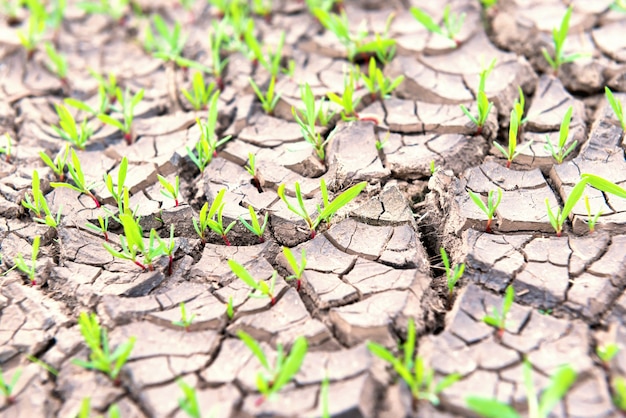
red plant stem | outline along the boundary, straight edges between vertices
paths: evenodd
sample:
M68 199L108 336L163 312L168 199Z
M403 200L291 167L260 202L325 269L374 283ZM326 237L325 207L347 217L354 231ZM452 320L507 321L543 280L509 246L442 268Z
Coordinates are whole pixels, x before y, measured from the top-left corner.
M487 233L491 233L492 232L491 227L492 219L488 219L487 224L485 230Z
M298 279L297 282L297 290L299 293L301 286L301 279Z
M511 162L511 160L507 160L506 168L510 168L512 160Z
M504 328L499 328L496 333L496 336L498 340L502 340L504 333Z
M148 265L148 270L150 271L154 271L154 267L152 263L151 263L149 264Z
M89 193L89 197L91 197L94 202L95 203L97 208L100 208L101 206L99 202L95 196L91 193Z
M562 235L562 231L557 231L556 235L557 237L561 237Z
M359 118L360 121L372 122L376 125L380 124L379 123L378 119L376 117L370 116L365 116L367 117Z
M104 236L106 242L110 242L109 241L108 233L105 231L103 232Z
M314 239L316 235L316 231L315 230L311 230L310 237L312 239Z
M265 397L264 396L260 396L255 402L255 406L258 407L260 407L263 403L265 399Z
M175 207L178 207L179 206L179 202L178 199L175 199Z
M220 76L216 76L216 82L218 90L223 91L225 86L224 87L224 82L222 77Z
M8 164L10 162L10 158L11 158L10 154L7 154L5 160Z
M168 275L171 276L173 271L173 257L170 253L169 257L168 270Z
M135 260L134 263L134 264L138 266L144 270L146 270L146 266L141 263L140 262Z
M275 296L274 295L270 295L271 301L271 305L274 306L276 302Z
M227 237L225 236L227 235L222 235L222 238L226 246L231 246L231 244Z
M259 243L264 243L265 241L265 240L263 236L260 236L259 239Z
M126 141L127 145L132 145L132 136L131 132L126 132L128 133L124 133L124 140Z
M482 134L483 126L477 126L476 132L475 135L480 135Z
M31 286L36 286L37 284L37 283L36 279L32 279L34 280L31 280Z

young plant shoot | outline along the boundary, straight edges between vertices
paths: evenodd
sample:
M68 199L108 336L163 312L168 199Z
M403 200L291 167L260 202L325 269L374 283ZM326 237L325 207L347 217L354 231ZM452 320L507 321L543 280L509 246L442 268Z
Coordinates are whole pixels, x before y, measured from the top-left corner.
M472 115L469 110L465 105L459 105L464 113L477 128L475 135L481 135L490 112L493 106L493 102L490 102L485 92L485 86L487 77L495 67L496 60L494 58L489 66L481 71L478 92L476 97L477 103L477 109L478 113L477 116Z
M168 255L168 275L171 276L173 272L173 258L175 251L176 247L176 243L174 239L174 235L175 225L171 223L170 228L170 234L169 239L167 242L160 238L160 236L156 233L156 237L159 243L160 251L162 255Z
M577 183L572 189L566 201L562 210L558 207L556 208L556 212L553 212L547 197L545 201L547 212L550 224L555 230L557 237L561 237L563 229L563 225L576 204L582 196L587 183L584 180Z
M533 140L530 141L520 148L517 147L517 138L519 130L519 125L520 117L517 112L519 112L514 108L511 112L510 118L509 135L509 143L508 150L503 147L495 141L493 141L493 145L507 158L507 162L506 167L510 168L512 162L518 155L532 144Z
M465 268L465 263L455 265L454 267L451 267L448 255L445 249L441 246L440 252L445 269L447 286L448 288L448 305L452 299L453 294L455 285L462 276L464 272Z
M256 162L256 157L254 153L248 153L248 162L245 167L246 171L252 176L252 183L258 191L259 193L263 193L262 184L262 179L257 169Z
M227 39L226 27L227 23L226 20L222 20L218 23L213 21L213 29L209 36L209 47L211 52L212 62L212 71L218 91L223 91L225 86L223 77L226 66L228 62L228 59L222 59L222 51L223 45Z
M460 379L461 375L457 373L451 374L436 383L434 380L434 370L427 367L424 363L424 359L415 353L416 337L416 331L413 319L408 320L407 338L406 342L402 345L401 357L395 355L382 345L372 342L368 342L367 347L371 353L392 365L395 371L408 387L412 396L412 409L417 412L419 401L426 400L435 406L439 404L439 394Z
M585 181L584 182L597 189L603 192L612 194L623 199L626 199L626 189L625 189L610 181L596 175L587 173L583 173L581 176L581 182Z
M0 146L0 154L4 154L5 156L5 162L9 163L11 159L12 147L12 141L11 137L7 132L5 135L6 141L4 145Z
M193 219L194 228L204 244L207 239L206 233L208 228L221 236L226 246L230 246L231 244L227 237L227 233L231 230L236 223L236 221L232 221L228 226L224 227L222 215L225 205L222 201L226 192L226 188L220 190L214 199L209 210L208 202L205 203L201 209L198 220Z
M242 217L239 218L240 222L244 225L245 228L258 237L260 244L266 242L263 236L268 223L269 215L269 211L266 211L265 214L264 219L261 225L258 220L258 216L253 207L250 205L248 206L250 217L250 224Z
M599 218L602 214L602 210L599 211L593 215L591 210L589 198L586 194L584 197L585 206L587 213L588 217L587 219L587 223L589 230L590 233L593 233L595 231L595 227L597 222Z
M124 235L120 237L121 252L117 250L108 243L103 243L104 248L114 257L131 261L143 270L154 271L153 260L163 254L163 248L159 245L157 245L158 237L156 230L152 229L150 232L148 245L145 244L143 238L143 230L138 220L132 214L126 213L121 213L118 218L124 229ZM137 259L140 254L143 258L143 263Z
M473 396L466 398L466 402L469 408L482 417L487 418L520 418L523 416L528 416L528 418L547 418L550 414L552 410L566 394L576 380L577 375L573 368L568 365L562 366L550 377L550 381L547 387L538 398L534 384L532 374L532 366L526 358L522 364L524 388L525 388L528 401L528 415L523 415L519 414L509 405L498 400Z
M457 36L463 25L466 15L465 13L458 14L451 12L451 5L446 5L443 12L443 26L441 26L435 22L433 18L417 7L412 7L410 10L416 20L424 26L429 31L447 38L453 42L456 47L460 46L461 43Z
M26 209L31 211L35 215L34 219L36 222L44 224L56 229L60 222L61 207L55 216L52 215L46 200L42 192L41 193L40 182L38 172L34 169L32 177L32 200L27 193L21 203Z
M66 166L67 158L69 154L69 143L57 153L53 161L44 151L40 151L39 155L42 160L53 172L56 176L59 181L62 182L65 180L65 170Z
M590 55L585 53L576 53L568 55L565 55L563 50L564 44L568 34L569 28L569 23L573 9L573 6L569 6L563 17L559 28L553 28L552 33L554 52L552 57L546 48L542 48L543 55L555 74L556 75L562 64L568 63L587 56Z
M14 261L15 267L27 276L32 287L37 285L36 276L36 263L39 251L40 243L40 236L38 235L33 238L30 266L26 263L21 253L19 253Z
M483 318L483 322L497 329L496 336L498 340L501 340L504 334L505 329L506 325L506 319L514 300L515 295L515 291L513 287L509 285L506 289L505 294L503 301L501 310L495 307L492 308L492 315L487 315Z
M184 328L187 333L193 321L196 316L196 314L194 314L190 316L188 316L185 303L181 302L179 305L181 313L181 319L177 321L172 321L172 325L178 326Z
M124 139L129 146L134 142L135 137L132 125L134 117L134 109L141 101L144 95L144 89L141 89L131 97L128 87L122 95L121 88L117 88L116 93L117 101L121 107L120 111L123 117L123 123L106 114L99 114L98 117L103 123L113 126L120 130L123 134Z
M5 403L8 405L14 404L16 401L13 391L22 373L22 369L18 368L13 374L10 381L5 379L4 373L0 367L0 391L5 399Z
M131 0L100 0L98 1L87 1L76 4L78 7L82 9L87 13L92 14L103 14L108 16L123 26L125 23L126 15L128 12L128 7Z
M372 100L380 99L383 100L390 97L392 92L404 81L404 76L401 75L392 81L384 75L382 70L377 67L376 60L373 56L370 60L367 74L361 72L361 78L365 86L369 91Z
M272 306L276 303L274 291L275 283L277 277L277 273L275 270L268 284L266 281L258 280L260 281L255 280L245 267L231 259L232 260L228 260L228 265L236 276L253 289L249 296L255 298L270 298L270 302Z
M328 193L323 177L320 181L320 185L323 201L323 208L318 205L317 218L313 220L306 209L298 181L295 184L295 191L298 207L293 206L285 196L285 184L281 184L276 192L286 205L289 210L305 220L311 232L311 238L315 238L317 228L322 221L328 223L334 214L341 208L357 197L367 184L365 181L357 184L351 187L339 195L331 202L329 202Z
M106 242L109 242L108 229L109 219L109 215L105 215L104 217L100 216L97 217L98 225L88 222L85 225L85 227L97 233L101 233L105 239Z
M257 375L257 388L263 396L257 400L256 405L260 406L264 400L271 399L276 396L281 389L292 380L299 370L306 355L308 348L308 344L306 338L301 336L296 338L288 355L286 355L282 345L278 343L277 350L276 359L273 365L270 364L267 357L258 342L248 334L243 331L239 331L238 336L256 357L265 370L265 373L261 372Z
M351 69L344 81L344 89L341 97L333 92L328 92L327 95L330 101L338 105L342 108L341 112L341 116L344 121L350 121L359 119L358 113L356 112L356 108L359 104L362 98L354 98L354 94L356 90L356 85L360 77L358 71Z
M262 107L266 114L273 115L274 110L277 104L281 94L275 92L276 77L272 75L268 87L267 92L264 94L257 85L252 78L249 78L249 82L254 91L261 103Z
M605 95L617 118L623 131L626 131L626 120L624 117L623 107L621 102L617 99L616 99L611 90L607 87L605 87Z
M79 328L86 344L90 349L89 361L74 358L71 362L83 368L101 371L109 377L117 387L121 384L119 373L128 359L135 343L136 337L130 337L129 340L120 345L112 352L110 351L108 335L105 329L101 327L94 312L90 315L85 312L81 312L78 321Z
M86 184L84 175L80 161L73 147L70 151L71 163L67 164L69 174L74 183L75 184L71 184L63 182L53 182L49 184L53 187L62 187L69 188L90 197L94 202L97 208L100 208L100 203L91 191L95 184Z
M307 263L306 256L306 252L304 248L303 248L301 253L300 262L297 261L291 250L287 247L283 247L283 253L291 269L293 274L285 278L285 280L291 280L295 279L297 282L297 291L300 292L302 277Z
M59 53L51 43L48 42L44 44L49 63L46 63L49 71L58 77L63 87L65 88L69 87L67 75L68 64L67 63L67 58L63 55Z
M178 403L181 410L186 413L188 417L193 418L202 418L201 412L197 397L196 390L186 383L182 379L178 378L177 383L183 392L184 397L178 399Z
M487 204L486 206L479 195L468 189L468 194L472 200L476 205L487 217L487 222L485 230L487 233L491 233L492 229L491 227L493 218L496 210L500 203L502 198L502 191L499 187L497 190L493 190L489 191L487 198Z
M198 111L207 109L212 95L215 90L215 83L211 82L208 86L205 82L203 73L197 70L192 77L192 90L182 89L181 92L191 105L194 110Z
M51 126L62 139L71 143L81 150L84 150L88 141L93 133L93 129L89 127L87 119L84 119L80 125L77 125L74 117L65 105L54 105L59 119L59 126Z
M549 151L557 163L561 164L566 156L567 157L576 147L578 142L574 141L567 149L566 144L569 134L569 128L573 111L573 107L571 105L566 112L560 125L559 138L559 142L557 146L554 146L551 141L549 135L546 135L547 143L544 148Z
M179 207L179 176L175 176L174 184L170 183L166 178L160 175L157 175L159 182L163 188L161 190L161 194L166 197L170 199L174 200L175 207Z
M196 144L195 153L191 149L187 147L188 156L202 173L206 167L217 154L217 149L231 139L230 135L218 140L216 132L218 120L218 109L219 91L215 91L211 97L209 104L206 123L201 122L200 119L195 119L200 129L201 135L199 140Z

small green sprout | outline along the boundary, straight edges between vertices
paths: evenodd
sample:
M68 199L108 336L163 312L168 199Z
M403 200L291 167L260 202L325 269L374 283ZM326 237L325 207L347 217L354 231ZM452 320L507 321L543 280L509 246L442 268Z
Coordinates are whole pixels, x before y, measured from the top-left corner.
M207 67L195 61L183 57L182 53L186 42L187 36L181 34L181 26L180 22L175 22L174 28L170 29L160 15L156 14L153 17L153 23L157 32L155 37L148 24L145 35L144 46L153 56L166 62L170 62L174 63L181 68L194 68L200 71L210 71Z
M111 195L117 204L119 209L120 213L124 213L123 206L123 200L125 187L124 185L128 169L128 159L124 156L121 161L119 166L118 175L116 186L114 186L113 181L112 175L108 173L104 175L104 179L105 185L108 191Z
M101 327L94 312L90 315L85 312L81 312L78 321L79 328L86 344L90 349L89 361L78 359L73 359L72 363L84 368L103 372L113 381L116 386L120 386L120 372L130 355L136 340L134 336L130 337L129 340L119 345L115 351L111 353L109 345L108 335L105 329Z
M134 218L131 214L125 213L121 213L118 218L124 229L124 235L120 237L120 245L122 250L118 251L112 247L109 243L103 243L104 248L114 257L131 261L143 270L154 270L153 262L155 258L163 254L163 248L159 245L157 245L158 237L156 230L152 229L149 236L149 244L146 246L143 239L143 230L140 225L139 220ZM136 257L141 254L143 258L143 263L139 262Z
M295 279L297 282L297 291L300 292L302 277L307 263L306 256L306 252L303 247L301 254L300 263L298 263L291 250L287 247L283 247L283 253L288 263L291 268L293 274L285 278L285 280L291 280Z
M285 32L281 33L277 47L273 53L264 54L262 49L254 33L254 22L251 18L247 23L246 30L244 34L244 41L249 51L248 54L252 56L252 65L256 68L259 64L268 71L271 76L277 77L281 70L282 48L283 50L285 39Z
M232 221L228 226L224 227L222 214L226 203L222 202L226 192L226 188L220 190L214 199L209 210L208 202L205 203L201 209L198 220L193 219L194 228L204 244L206 241L206 233L208 228L220 235L226 245L230 246L231 244L227 237L228 232L231 230L236 223L236 221Z
M92 14L103 14L108 16L122 25L124 25L128 11L130 0L100 0L98 1L87 1L76 4L78 7L82 9L87 13Z
M205 82L203 73L197 70L192 77L192 87L191 91L184 89L181 90L182 94L190 103L194 110L206 110L215 89L215 83L213 82L207 85Z
M357 50L364 57L369 54L373 54L381 64L386 65L391 62L396 53L396 40L388 37L388 33L392 22L396 16L396 12L391 12L388 17L385 28L385 35L383 36L377 32L373 40L360 45Z
M323 418L331 418L329 407L329 403L328 399L329 395L329 380L327 374L321 382L320 392L320 396L321 402L320 400L321 416Z
M440 401L438 395L444 390L456 382L461 378L460 374L456 373L448 375L435 384L434 377L434 370L427 367L424 363L424 359L416 353L414 354L416 342L416 331L414 321L411 317L408 322L407 339L402 348L402 357L397 357L382 345L372 342L367 342L367 347L371 353L392 365L395 371L406 384L411 392L413 402L412 403L413 410L417 411L418 402L425 399L436 407Z
M266 297L269 298L272 306L276 304L274 289L277 276L277 272L274 271L269 283L261 280L259 281L255 280L245 267L231 259L232 260L228 260L228 264L234 274L246 284L253 289L249 296L255 298L262 298Z
M392 81L384 75L381 69L377 67L376 60L372 57L370 60L367 75L361 72L361 77L364 84L370 93L372 100L379 98L383 100L391 96L391 93L404 81L404 76L401 75Z
M256 84L252 78L249 78L249 82L260 101L263 109L268 115L272 115L275 108L280 98L280 93L275 94L275 86L276 78L275 76L271 76L269 85L266 93L264 94Z
M27 194L21 203L25 208L33 212L35 216L34 221L44 224L53 228L57 228L60 223L61 207L55 216L53 216L50 210L46 200L42 192L41 193L40 182L38 172L34 169L32 179L32 201Z
M570 105L564 116L560 126L558 146L554 146L551 141L549 135L546 136L547 142L545 149L549 151L557 163L561 164L566 156L569 155L576 147L579 141L575 141L567 148L565 147L569 132L569 128L571 121L573 107Z
M11 158L12 152L12 141L11 136L7 133L5 133L6 142L4 146L0 146L0 154L4 154L5 156L5 160L8 164L9 163Z
M28 279L32 286L37 286L36 275L36 263L39 251L40 243L40 236L38 235L33 238L30 266L26 263L21 253L19 253L14 261L14 263L18 270L27 275Z
M605 369L608 370L610 366L610 363L620 350L618 345L615 343L609 343L602 345L598 345L596 348L596 354L601 361Z
M127 144L130 145L134 142L134 133L132 127L134 116L134 109L141 101L144 95L144 89L141 89L131 97L129 89L127 87L123 95L120 88L117 88L116 93L117 101L121 107L121 111L123 118L123 123L106 114L99 114L98 118L104 123L115 127L121 131Z
M506 289L505 294L503 301L501 310L495 307L492 308L492 314L483 317L483 322L497 329L496 336L500 341L503 337L506 325L506 319L514 300L515 295L515 291L513 287L509 285Z
M178 402L180 409L184 412L191 418L200 418L202 417L200 408L198 402L197 397L196 390L186 383L182 379L178 378L177 383L183 392L183 398L179 398Z
M436 165L435 160L431 160L429 168L431 176L432 176L438 171L438 167L436 167Z
M587 182L583 180L577 183L572 189L566 200L562 211L558 206L555 213L550 206L548 197L545 201L549 220L556 233L557 237L562 236L563 225L576 204L582 196Z
M477 105L478 115L476 116L472 115L469 110L465 105L459 105L464 113L474 124L477 128L476 135L481 135L484 126L491 110L493 106L493 102L490 102L485 92L485 86L487 78L495 66L496 61L494 58L489 66L480 72L480 78L479 87L477 95Z
M252 12L257 15L262 17L267 20L268 20L271 15L272 9L272 0L252 0Z
M226 313L229 320L230 320L233 318L234 314L233 297L231 296L230 295L227 303L226 306Z
M521 129L522 124L527 123L528 117L524 117L525 107L525 97L522 88L518 86L518 93L519 91L518 99L514 103L513 107L516 111L516 114L518 122L518 129Z
M55 48L51 43L47 42L44 45L50 63L46 63L49 70L58 77L64 87L68 87L67 71L68 67L67 60L65 56L57 52Z
M595 226L599 218L602 214L602 210L598 211L595 215L592 215L592 214L590 206L589 197L585 194L584 200L587 213L588 217L587 219L587 223L589 230L590 233L593 233L595 230Z
M18 381L21 376L22 372L21 368L18 368L13 374L10 381L6 380L5 379L2 369L0 367L0 390L5 398L5 403L10 405L16 403L15 395L13 395L13 391Z
M17 35L20 42L26 51L28 60L31 60L38 45L44 35L46 27L46 21L45 23L46 16L45 9L42 13L31 8L31 13L28 19L26 30L18 30Z
M452 299L455 285L462 276L464 272L465 268L465 263L455 265L453 268L451 267L447 252L442 246L440 252L445 269L448 291L448 301L449 303Z
M552 57L546 48L542 48L542 52L544 57L556 75L562 64L571 62L589 55L585 53L576 53L568 55L564 55L563 47L569 31L569 23L573 9L573 6L569 6L563 17L559 28L553 28L552 33L554 48L554 54Z
M106 78L89 67L88 71L97 82L100 90L102 88L109 102L114 103L117 99L117 91L118 87L117 78L115 74L111 73L110 72ZM99 113L105 113L104 110Z
M301 119L311 132L315 131L315 125L317 121L322 126L327 126L336 113L330 109L328 100L323 99L316 103L315 97L309 84L306 83L300 86L300 97L305 106L304 109L299 109L299 114L301 115Z
M356 83L360 77L357 72L353 68L344 81L344 90L341 97L331 91L326 94L330 101L342 107L341 115L342 119L346 121L355 120L359 118L356 108L359 104L361 100L360 98L355 98L354 94L356 90Z
M366 187L367 182L361 182L351 187L339 195L331 202L329 202L328 193L323 177L320 181L320 185L323 201L323 208L318 205L317 218L313 220L306 209L301 192L299 183L295 182L295 192L298 203L298 207L293 206L285 196L285 184L281 184L276 192L286 205L289 210L305 220L311 232L310 237L315 239L317 227L323 222L328 223L337 211L358 196L362 190Z
M210 98L206 124L197 119L195 119L200 129L201 134L200 139L196 144L195 149L197 156L191 149L187 147L188 156L202 173L206 167L217 154L217 149L231 139L230 135L218 140L216 133L218 118L218 107L219 91L215 91Z
M259 238L259 243L266 242L263 236L268 223L269 216L269 212L267 210L262 224L260 224L258 220L258 216L253 207L250 205L248 207L250 215L251 220L249 224L243 217L238 218L244 226L248 230Z
M556 405L566 394L576 380L577 375L571 366L567 365L561 366L550 378L549 386L544 390L538 399L532 376L532 366L526 358L522 365L524 380L524 386L526 391L528 402L528 418L547 418L552 410ZM487 418L522 418L511 406L498 400L473 396L466 397L466 402L469 408L480 416Z
M613 395L612 398L614 405L621 411L626 411L626 378L619 376L617 376L611 379L611 386Z
M97 233L102 233L104 237L106 242L109 242L108 229L109 220L109 216L105 215L104 217L100 216L97 217L98 222L98 226L90 222L85 223L85 227Z
M487 198L487 205L485 205L479 195L469 190L468 191L469 196L479 209L484 212L488 219L485 231L490 234L492 230L491 227L492 221L496 210L500 203L502 198L502 191L499 187L497 190L493 190L489 191Z
M109 111L110 103L109 99L103 86L99 86L98 91L98 107L92 107L85 102L77 99L72 98L68 98L64 99L65 104L93 115L96 116L101 113L106 113Z
M263 193L261 178L256 165L256 158L255 154L250 152L248 155L248 161L245 167L246 171L252 176L252 183L259 192L259 193Z
M160 175L157 175L159 181L162 187L161 194L166 197L172 199L175 203L175 207L179 207L179 198L178 200L179 192L179 175L175 176L174 184L172 184L164 177Z
M37 364L45 370L52 375L57 376L58 376L59 372L59 371L47 363L41 360L33 355L26 355L27 359L33 363Z
M184 302L181 302L179 305L181 313L181 319L177 321L172 321L172 324L176 326L182 327L188 332L191 325L193 321L196 316L196 314L194 314L190 316L187 315L187 312L186 307Z
M93 129L89 127L87 119L84 119L81 125L77 125L72 113L63 105L54 105L59 119L59 126L51 126L62 139L71 143L81 150L84 150L88 141L93 133Z
M226 30L226 20L222 20L218 23L214 21L213 26L213 31L209 35L209 47L211 52L212 62L212 71L218 90L223 91L225 86L223 76L224 71L228 62L228 59L222 59L222 49L224 43L228 37Z
M465 13L458 14L450 12L451 6L446 4L443 14L443 27L436 23L432 17L417 7L412 7L410 10L416 20L424 26L429 31L447 38L453 42L457 48L462 43L456 38L463 25L466 15Z
M170 233L169 240L166 242L160 238L157 234L156 237L159 242L161 253L168 256L168 275L171 276L173 272L173 258L175 250L174 232L175 228L174 224L170 224Z
M257 375L257 388L262 395L256 403L258 407L265 400L273 398L285 385L289 383L299 370L306 355L308 348L308 344L306 338L301 336L296 338L288 355L285 355L282 344L278 344L275 363L271 366L259 343L252 337L243 331L239 331L237 335L257 358L265 370L266 374L261 372Z
M607 87L605 87L605 95L607 99L615 114L619 121L623 131L626 131L626 120L624 116L622 104L619 100L616 99L611 90Z
M497 5L498 1L499 0L480 0L481 5L484 10L487 10Z
M64 148L59 151L53 161L44 151L40 151L39 155L42 160L53 172L56 176L59 181L64 181L65 177L65 171L67 159L69 152L69 144L66 144Z
M614 0L614 2L610 5L610 9L616 11L624 13L626 13L626 0Z
M91 191L93 184L88 185L86 184L80 161L74 149L70 149L71 163L67 164L69 174L74 182L74 184L59 182L53 182L49 184L53 187L62 187L69 188L83 194L85 194L93 200L97 208L100 208L100 203Z
M503 147L495 141L493 141L493 145L507 158L507 162L506 167L510 168L512 162L518 155L532 144L533 140L530 141L520 148L517 147L517 138L519 130L519 125L520 117L517 112L517 109L513 108L511 112L510 118L509 135L509 143L508 150Z
M375 142L375 146L377 150L378 151L382 151L382 150L388 142L389 136L390 138L390 131L388 131L385 136L382 142L378 136Z

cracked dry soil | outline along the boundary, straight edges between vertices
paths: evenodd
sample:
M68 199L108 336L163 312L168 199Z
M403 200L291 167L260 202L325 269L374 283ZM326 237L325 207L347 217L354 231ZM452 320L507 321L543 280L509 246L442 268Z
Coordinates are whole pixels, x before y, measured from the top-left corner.
M595 233L587 232L585 205L576 205L561 238L554 235L543 204L560 205L582 173L594 173L621 185L626 182L623 133L602 93L607 84L623 102L626 98L625 14L609 10L609 0L575 1L566 50L588 52L590 57L564 65L554 77L539 51L551 45L550 30L558 24L567 6L559 0L504 1L483 21L477 0L449 0L453 10L467 13L458 48L425 30L411 17L409 6L420 6L439 19L443 6L430 0L346 2L346 14L354 28L360 21L371 34L382 31L389 13L397 13L388 33L397 41L397 55L384 69L385 75L406 77L390 99L372 102L363 88L360 113L380 122L334 120L325 165L309 149L298 146L304 140L290 110L301 105L298 84L308 82L318 98L330 91L343 92L344 47L311 16L302 1L275 1L271 24L256 18L257 36L265 44L274 45L285 31L284 58L295 61L295 74L278 76L277 89L282 95L273 117L263 114L247 78L266 86L270 75L238 53L231 53L219 102L219 133L233 136L201 175L189 160L186 147L194 148L201 132L195 120L207 113L190 111L179 90L190 85L191 72L175 70L145 52L134 39L141 22L134 16L124 28L101 15L86 15L71 2L56 42L69 59L70 92L46 69L42 50L28 60L16 37L16 27L0 23L0 133L8 132L16 141L10 161L0 161L0 248L3 272L9 269L18 253L30 254L34 235L41 235L42 247L37 263L38 286L31 287L15 269L0 278L0 366L7 377L22 367L14 405L0 404L3 417L74 417L87 396L95 413L103 413L116 402L124 417L180 417L178 377L197 389L201 410L213 417L311 417L320 415L320 384L326 375L330 382L328 401L331 417L439 417L472 416L464 401L469 394L494 397L522 411L527 407L521 367L524 356L532 362L537 388L544 389L552 372L566 362L579 373L575 384L551 417L620 417L611 401L610 378L626 374L626 351L620 351L607 370L594 355L597 346L611 341L626 347L626 201L588 189L592 212L602 211ZM173 275L168 275L165 256L151 273L109 255L102 246L104 239L83 226L104 213L90 199L67 189L51 189L54 174L38 159L40 149L52 156L65 145L50 127L58 122L53 106L68 96L94 101L97 87L87 68L117 75L122 86L147 92L136 110L136 142L128 147L117 130L93 120L96 131L85 151L77 152L103 206L115 206L101 179L106 172L116 177L123 155L129 159L127 185L145 231L155 227L164 238L175 225L176 247ZM413 413L406 389L364 345L369 340L396 349L413 317L419 333L418 351L439 377L456 372L463 378L441 394L439 408L425 402ZM306 336L310 348L300 371L275 400L257 404L256 376L261 366L235 334L244 329L273 357L278 343L288 346L299 336ZM137 341L117 387L100 373L84 370L70 361L89 355L75 321L81 311L96 312L115 346L135 335ZM369 182L365 191L339 213L330 226L311 240L305 223L289 212L275 191L283 183L293 198L295 181L300 183L307 207L314 211L321 199L319 176L337 193L362 180ZM201 206L226 187L224 219L249 218L248 205L271 216L262 244L239 224L229 233L231 247L214 234L203 246L191 225ZM520 141L534 141L507 169L492 140L506 144L509 114L520 86L526 92L528 117ZM207 35L213 18L206 2L198 1L184 31L189 35L184 55L211 65ZM33 169L38 170L50 209L62 209L61 226L56 230L35 223L19 203L30 188ZM477 136L458 104L473 105L480 69L494 58L498 59L485 90L495 105L481 136ZM277 269L276 304L249 297L249 288L233 275L226 262L231 258L244 265L258 279L269 279ZM574 107L569 140L580 144L565 162L557 166L545 149L546 135L554 142L567 107ZM504 190L491 235L484 232L486 218L471 202L466 189L485 195L497 186ZM481 319L501 302L508 284L518 293L501 340ZM467 264L449 311L439 247L445 247L453 262ZM290 273L279 246L289 246L297 256L305 248L308 262L301 290L283 279ZM185 12L163 0L139 2L146 14L159 13L169 22L188 20ZM161 195L157 175L182 178L180 207ZM262 189L254 186L244 166L253 152L263 179ZM197 316L187 332L171 324L180 318L179 302ZM32 355L59 371L57 377L26 359ZM232 297L236 313L230 321L225 314L225 304ZM110 239L117 243L122 229L111 226ZM389 136L381 152L374 146ZM431 160L439 170L430 176Z

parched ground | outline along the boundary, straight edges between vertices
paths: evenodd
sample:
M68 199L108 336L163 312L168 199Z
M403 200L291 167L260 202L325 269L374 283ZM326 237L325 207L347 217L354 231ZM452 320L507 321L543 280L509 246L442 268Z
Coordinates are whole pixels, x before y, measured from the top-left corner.
M280 75L276 88L282 95L273 117L265 115L248 83L249 76L266 86L270 75L238 53L231 54L219 103L219 133L234 135L201 175L188 158L186 147L194 147L200 135L195 120L207 113L190 111L179 89L190 86L190 74L145 54L135 36L141 21L133 17L124 28L102 16L87 16L71 3L57 41L69 62L69 91L46 69L42 50L29 61L18 43L15 26L0 23L0 133L8 132L14 139L13 156L0 164L0 248L3 272L9 269L18 253L30 254L34 235L43 237L34 288L15 269L0 278L0 364L6 378L22 367L14 405L0 404L0 415L8 417L74 417L83 399L89 396L93 412L102 413L115 402L125 417L180 417L178 377L196 388L204 417L311 416L321 415L320 382L329 376L329 409L332 417L471 416L464 402L468 395L495 397L523 412L527 406L521 367L524 356L532 362L537 388L545 387L551 374L565 362L578 372L576 383L552 415L560 417L620 417L611 401L610 378L626 374L626 351L621 351L607 369L595 356L596 346L612 342L626 345L626 201L588 188L592 212L602 211L595 233L588 233L584 203L576 205L561 237L555 236L545 210L546 197L553 207L561 205L582 173L594 173L623 186L626 182L623 133L603 94L604 86L626 93L626 14L609 10L610 0L575 0L566 52L588 52L590 57L565 65L555 77L539 51L551 47L551 32L566 11L565 2L554 0L504 0L483 21L478 1L451 0L452 10L467 13L458 48L439 36L429 34L407 11L413 4L440 18L443 8L437 1L347 1L346 12L354 31L361 21L369 33L381 32L390 13L397 13L389 32L397 42L397 56L384 69L386 75L406 77L390 99L372 102L364 88L360 114L380 121L334 122L325 165L300 144L303 139L290 107L301 107L298 84L307 81L318 96L343 90L345 50L307 11L303 1L275 1L271 23L256 19L257 34L263 45L276 45L281 31L287 34L283 56L296 62L293 76ZM99 200L114 211L116 206L101 180L106 173L116 174L123 155L130 161L127 183L145 231L155 227L164 238L174 224L177 239L173 273L168 275L166 257L159 260L156 271L144 272L132 263L114 259L103 247L104 238L84 227L105 213L88 198L68 189L51 189L54 174L40 162L39 150L53 156L65 144L50 127L58 122L53 106L69 96L94 101L97 86L87 69L116 74L122 86L147 92L136 110L136 142L128 147L117 130L93 120L96 131L86 150L77 153ZM372 356L364 344L373 340L395 350L412 317L419 331L418 352L440 377L457 371L463 378L441 394L438 409L425 402L412 413L407 391L382 361ZM273 356L278 343L288 346L300 335L307 337L310 350L299 373L276 399L259 404L255 381L260 364L235 334L246 330ZM113 348L133 335L138 339L117 387L101 374L79 368L71 360L89 355L76 324L79 312L95 312L109 332ZM275 191L283 183L291 197L298 181L312 211L321 201L319 176L337 193L362 180L369 182L365 192L343 209L325 231L311 240L305 224L290 213ZM271 215L263 244L238 224L230 233L231 247L215 235L203 246L192 227L192 218L225 187L225 221L249 216L247 206ZM196 2L193 19L164 0L144 3L145 13L158 12L170 23L179 18L189 36L184 55L211 66L207 34L214 18L203 1ZM520 86L526 94L528 118L520 138L535 141L507 169L492 140L507 144L508 117ZM38 170L52 211L62 208L62 225L56 230L35 223L19 202L30 189L33 170ZM494 58L498 59L485 89L495 106L481 137L458 106L473 104L480 70ZM269 279L277 269L276 304L249 297L249 289L231 273L226 261L231 258L246 266L257 279ZM565 162L557 166L544 148L547 134L556 142L561 121L569 105L574 108L569 140L580 144ZM485 195L497 186L504 190L492 233L485 233L486 219L469 198L467 189ZM513 285L517 294L502 340L481 319L501 304L506 286ZM301 290L286 280L288 265L280 251L282 244L306 253L308 262ZM467 270L448 304L439 246ZM181 206L161 195L157 175L181 178ZM253 152L264 181L258 191L243 166ZM196 316L188 332L171 324L180 318L180 301ZM57 377L26 359L31 354L60 372ZM232 296L236 314L229 320L225 312L228 299ZM121 229L112 225L110 240L118 242ZM391 133L381 152L374 145ZM431 177L431 160L439 170Z

